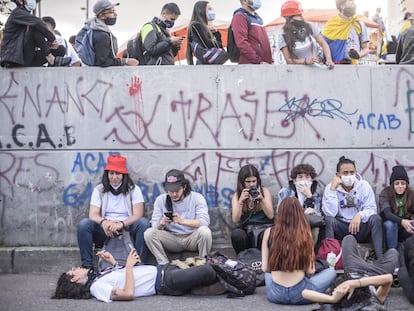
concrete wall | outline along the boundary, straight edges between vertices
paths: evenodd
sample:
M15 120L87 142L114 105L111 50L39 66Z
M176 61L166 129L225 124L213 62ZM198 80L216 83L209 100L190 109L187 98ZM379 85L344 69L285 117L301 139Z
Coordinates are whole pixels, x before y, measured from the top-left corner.
M111 153L120 153L127 157L130 174L143 190L149 217L155 197L164 190L161 185L165 172L174 167L184 170L196 189L205 195L209 205L215 245L229 244L230 212L230 199L233 193L239 168L249 162L259 166L264 185L269 187L273 195L287 182L291 168L298 163L309 162L316 168L323 186L331 180L339 157L343 155L356 160L358 170L372 185L377 193L388 183L391 167L397 163L405 165L413 183L414 169L413 135L414 131L414 66L337 66L332 72L303 66L225 66L117 68L38 68L0 71L0 239L5 245L56 246L76 246L76 224L87 214L90 194L102 175L107 156Z

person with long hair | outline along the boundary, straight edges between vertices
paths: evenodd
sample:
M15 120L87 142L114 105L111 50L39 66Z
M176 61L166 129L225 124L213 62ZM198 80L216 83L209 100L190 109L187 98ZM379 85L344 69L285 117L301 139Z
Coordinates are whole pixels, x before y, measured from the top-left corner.
M330 70L335 66L331 57L331 52L329 47L322 34L320 29L314 24L306 22L303 17L303 9L301 3L293 0L289 0L282 4L281 10L281 14L286 20L283 30L283 34L279 38L279 43L278 45L283 54L287 64L302 64L306 65L319 64L325 63Z
M270 191L267 187L263 187L258 169L253 165L249 164L242 167L238 174L236 191L232 198L232 222L238 225L231 233L231 242L236 254L247 248L256 247L260 249L261 242L264 230L273 223L274 213Z
M207 49L216 48L223 48L222 40L221 35L217 28L210 24L215 18L215 12L209 1L197 1L194 5L192 16L188 27L187 42L186 58L189 65L193 65L193 51L192 47L194 42L203 47ZM205 64L198 59L197 64Z
M390 178L390 186L385 187L380 193L378 201L381 213L384 219L384 226L386 242L388 248L398 248L398 242L402 242L407 238L414 235L414 190L409 187L409 179L406 171L404 167L400 165L397 165L392 168L392 172Z
M336 271L332 268L323 269L319 272L315 274L315 256L311 231L309 224L299 200L295 197L288 197L281 202L275 222L274 227L266 229L263 239L262 248L262 269L265 273L266 295L268 300L274 303L299 305L304 304L309 304L312 302L302 297L302 291L308 289L323 293L329 287L336 277Z
M97 254L101 259L112 265L102 272L98 273L91 269L74 267L59 276L56 288L52 299L89 299L93 297L100 301L106 302L119 301L128 301L132 300L136 297L148 296L157 294L172 295L183 295L195 288L202 288L217 283L217 275L213 267L207 264L198 266L193 266L187 269L181 269L175 265L169 264L158 266L140 264L141 260L135 249L132 249L127 258L125 266L119 266L110 252L101 252Z
M102 246L107 238L111 238L116 236L124 229L130 233L134 241L134 244L142 261L145 262L148 254L148 250L144 240L144 232L150 225L148 219L144 217L144 201L142 193L139 187L134 183L129 175L126 165L126 158L119 155L110 155L107 160L107 164L104 170L101 183L94 188L90 201L89 218L85 218L80 221L77 228L77 238L81 257L82 267L88 269L93 268L93 244Z
M171 169L165 174L164 188L167 193L161 194L155 199L151 221L151 228L148 228L144 234L145 242L159 264L165 264L170 261L166 252L180 253L186 251L198 251L198 255L203 258L211 251L212 243L212 234L209 227L210 223L210 218L207 203L203 195L192 190L190 182L185 176L183 172L177 169Z
M336 279L332 285L328 290L326 294L309 289L302 290L302 296L310 301L322 303L320 310L385 310L384 302L389 293L393 280L392 274L399 265L399 257L398 252L394 249L389 249L381 258L369 263L363 259L360 252L356 238L352 235L348 235L344 237L341 245L342 249L344 270L344 274ZM371 290L371 286L375 286L375 290Z

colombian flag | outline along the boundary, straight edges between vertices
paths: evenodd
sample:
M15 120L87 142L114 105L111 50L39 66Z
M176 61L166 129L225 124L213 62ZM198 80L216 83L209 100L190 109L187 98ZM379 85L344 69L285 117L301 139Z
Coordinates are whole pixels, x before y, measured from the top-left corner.
M345 53L349 36L350 31L352 25L356 30L359 35L361 32L361 27L358 20L360 20L360 16L356 16L350 19L344 19L338 15L328 20L323 30L323 34L331 50L332 58L334 62L339 62L343 60Z

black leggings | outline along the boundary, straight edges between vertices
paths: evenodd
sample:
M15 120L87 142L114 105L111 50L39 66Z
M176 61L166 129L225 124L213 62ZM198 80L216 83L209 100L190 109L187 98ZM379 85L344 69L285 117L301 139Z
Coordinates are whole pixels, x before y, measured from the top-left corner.
M167 295L183 295L192 289L197 287L210 285L218 281L216 272L211 265L207 264L191 267L187 269L181 269L174 265L170 264L156 266L158 269L156 288L157 293Z
M402 288L404 293L408 299L411 304L414 304L414 271L409 271L410 267L412 269L414 265L413 263L414 259L412 257L414 254L413 249L414 251L414 236L412 236L404 241L400 246L399 252L400 254L400 267L398 273L398 279Z

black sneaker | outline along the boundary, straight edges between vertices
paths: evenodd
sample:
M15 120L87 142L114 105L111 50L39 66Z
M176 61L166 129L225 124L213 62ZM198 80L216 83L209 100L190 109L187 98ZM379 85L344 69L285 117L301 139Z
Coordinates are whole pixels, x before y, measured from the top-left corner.
M56 56L53 64L49 64L49 66L56 67L56 66L60 67L61 66L65 67L70 65L71 59L72 58L68 57Z

